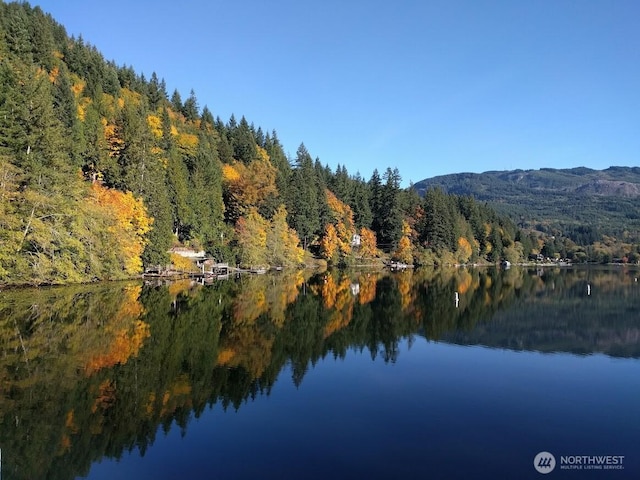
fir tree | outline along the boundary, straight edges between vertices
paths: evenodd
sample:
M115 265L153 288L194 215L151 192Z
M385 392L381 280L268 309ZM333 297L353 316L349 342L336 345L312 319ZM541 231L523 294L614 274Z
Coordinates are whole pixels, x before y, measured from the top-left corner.
M320 222L318 201L317 180L311 157L303 143L298 148L294 168L292 174L290 193L287 210L289 211L291 225L297 232L302 242L304 250L312 242L322 226Z

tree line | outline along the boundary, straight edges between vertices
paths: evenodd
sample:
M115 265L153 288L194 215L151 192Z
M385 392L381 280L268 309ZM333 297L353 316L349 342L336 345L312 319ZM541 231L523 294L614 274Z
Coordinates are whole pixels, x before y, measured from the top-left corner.
M413 188L403 189L398 169L375 170L369 180L349 173L343 164L333 170L313 157L302 142L292 159L285 152L275 130L267 131L233 115L225 122L205 105L201 107L193 89L185 99L176 89L169 95L165 81L154 72L148 79L130 67L106 60L98 50L80 37L69 37L63 27L38 7L23 3L0 3L0 283L60 283L122 278L142 272L144 268L169 264L169 248L178 244L205 250L218 260L250 266L290 266L303 264L312 254L338 266L360 263L388 255L395 260L416 264L462 263L472 261L515 260L527 254L512 222L472 199L446 195L434 189L421 198Z

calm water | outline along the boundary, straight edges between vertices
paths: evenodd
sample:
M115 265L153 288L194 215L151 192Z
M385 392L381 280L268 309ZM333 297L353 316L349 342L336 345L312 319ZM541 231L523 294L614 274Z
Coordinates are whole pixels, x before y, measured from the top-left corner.
M132 283L0 292L0 439L2 479L325 478L516 478L613 479L640 478L640 292L639 271L619 268L584 269L415 271L392 275L370 273L245 277L204 286L182 282L166 285ZM556 466L547 476L536 472L533 458L542 451L553 453ZM594 468L591 464L606 461L624 468ZM538 468L550 470L547 456Z

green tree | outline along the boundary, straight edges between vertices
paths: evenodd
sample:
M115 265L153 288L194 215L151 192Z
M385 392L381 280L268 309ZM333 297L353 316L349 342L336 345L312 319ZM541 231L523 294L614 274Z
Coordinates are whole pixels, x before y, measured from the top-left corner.
M177 113L182 113L183 109L183 105L181 96L178 90L176 88L172 94L172 95L170 100L173 111Z
M290 217L290 223L297 232L303 244L303 248L307 249L308 245L312 242L319 231L321 227L319 216L319 208L318 199L320 195L318 191L317 179L311 157L303 143L298 147L295 165L292 174L287 207Z
M454 220L455 216L447 195L438 188L432 188L427 191L424 198L424 209L425 215L423 221L419 227L419 237L421 241L429 247L436 250L442 250L455 251L456 247L457 239L454 228Z
M233 158L246 164L251 163L256 158L257 152L255 140L248 123L243 115L238 125L234 126L234 122L230 122L229 129L230 141L233 152Z
M395 249L399 240L402 236L402 223L403 219L399 201L399 194L401 178L397 169L387 168L383 178L385 182L378 194L378 210L375 216L375 230L379 243L383 248L390 249Z
M167 101L167 96L166 87L164 79L159 80L155 71L154 71L149 82L148 87L148 96L149 106L150 110L154 111L161 107L163 103Z
M353 182L352 204L351 204L354 216L354 221L357 228L370 228L373 220L373 216L370 204L370 192L368 186L358 173Z
M189 96L185 101L183 106L182 111L187 121L194 122L198 119L199 115L199 108L196 96L194 90L192 89Z
M224 230L223 222L224 214L224 206L222 194L222 180L221 165L217 157L214 134L201 131L199 135L198 148L193 169L190 174L190 189L189 200L191 209L193 213L193 235L198 238L209 251L223 257Z

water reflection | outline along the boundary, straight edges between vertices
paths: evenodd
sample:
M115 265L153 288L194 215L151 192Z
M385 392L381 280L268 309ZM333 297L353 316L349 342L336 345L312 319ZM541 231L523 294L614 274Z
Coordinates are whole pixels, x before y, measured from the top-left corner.
M602 353L612 356L640 358L640 299L636 272L620 269L547 269L543 271L511 269L506 271L474 269L408 271L391 275L380 272L328 272L308 278L300 274L246 277L205 286L186 281L163 285L132 283L1 292L0 301L0 352L1 356L0 439L3 478L70 478L87 474L93 462L105 457L117 458L134 448L144 452L154 441L160 425L166 432L174 422L183 429L213 403L238 410L247 400L269 392L285 365L291 369L294 385L301 385L309 368L325 356L344 357L350 349L369 352L372 357L397 362L401 343L419 336L443 342L545 352Z

